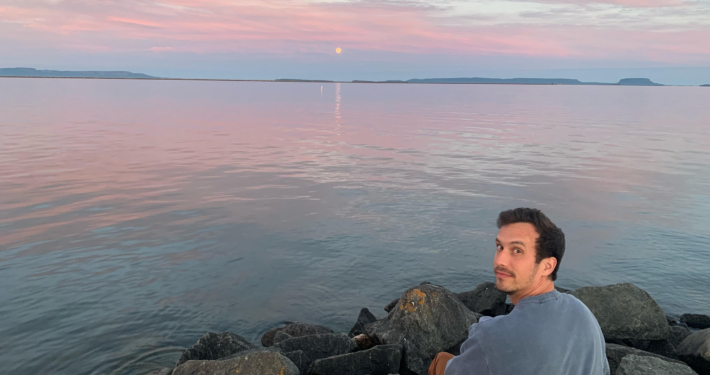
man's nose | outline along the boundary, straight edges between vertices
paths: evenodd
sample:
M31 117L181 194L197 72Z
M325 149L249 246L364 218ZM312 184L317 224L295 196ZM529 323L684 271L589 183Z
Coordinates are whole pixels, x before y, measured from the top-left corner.
M497 252L494 258L494 267L501 266L506 266L508 262L508 258L509 258L505 250L505 248L503 251Z

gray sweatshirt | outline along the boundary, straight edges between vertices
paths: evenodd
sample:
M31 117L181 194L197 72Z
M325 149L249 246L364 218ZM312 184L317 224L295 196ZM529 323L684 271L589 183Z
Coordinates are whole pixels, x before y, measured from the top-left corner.
M510 314L493 318L481 317L480 322L470 325L468 339L461 345L461 354L450 360L446 366L445 375L608 375L610 371L605 352L605 341L599 324L589 309L575 297L554 290L544 294L521 299Z

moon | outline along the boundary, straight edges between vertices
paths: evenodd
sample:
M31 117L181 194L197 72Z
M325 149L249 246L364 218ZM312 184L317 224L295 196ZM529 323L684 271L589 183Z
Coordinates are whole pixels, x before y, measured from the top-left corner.
M343 51L342 50L340 47L337 47L335 50L336 53L339 54Z

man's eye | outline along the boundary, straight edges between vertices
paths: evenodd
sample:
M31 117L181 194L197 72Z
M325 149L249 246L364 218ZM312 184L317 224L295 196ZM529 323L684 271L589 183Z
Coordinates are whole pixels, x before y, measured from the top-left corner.
M513 252L519 254L523 252L519 249L514 249Z
M503 247L501 245L497 245L496 249L497 247L497 251L498 249L499 251L503 250Z

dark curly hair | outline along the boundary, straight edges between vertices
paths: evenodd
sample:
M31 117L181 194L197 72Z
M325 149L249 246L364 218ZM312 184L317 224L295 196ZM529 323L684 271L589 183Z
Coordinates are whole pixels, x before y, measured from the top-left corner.
M538 209L530 208L518 208L501 212L497 220L497 227L500 228L506 225L517 223L528 223L534 226L539 236L536 242L536 263L540 263L544 259L550 257L556 258L557 264L550 276L553 281L557 279L557 273L559 269L561 261L565 251L565 236L561 229L556 226L547 216Z

